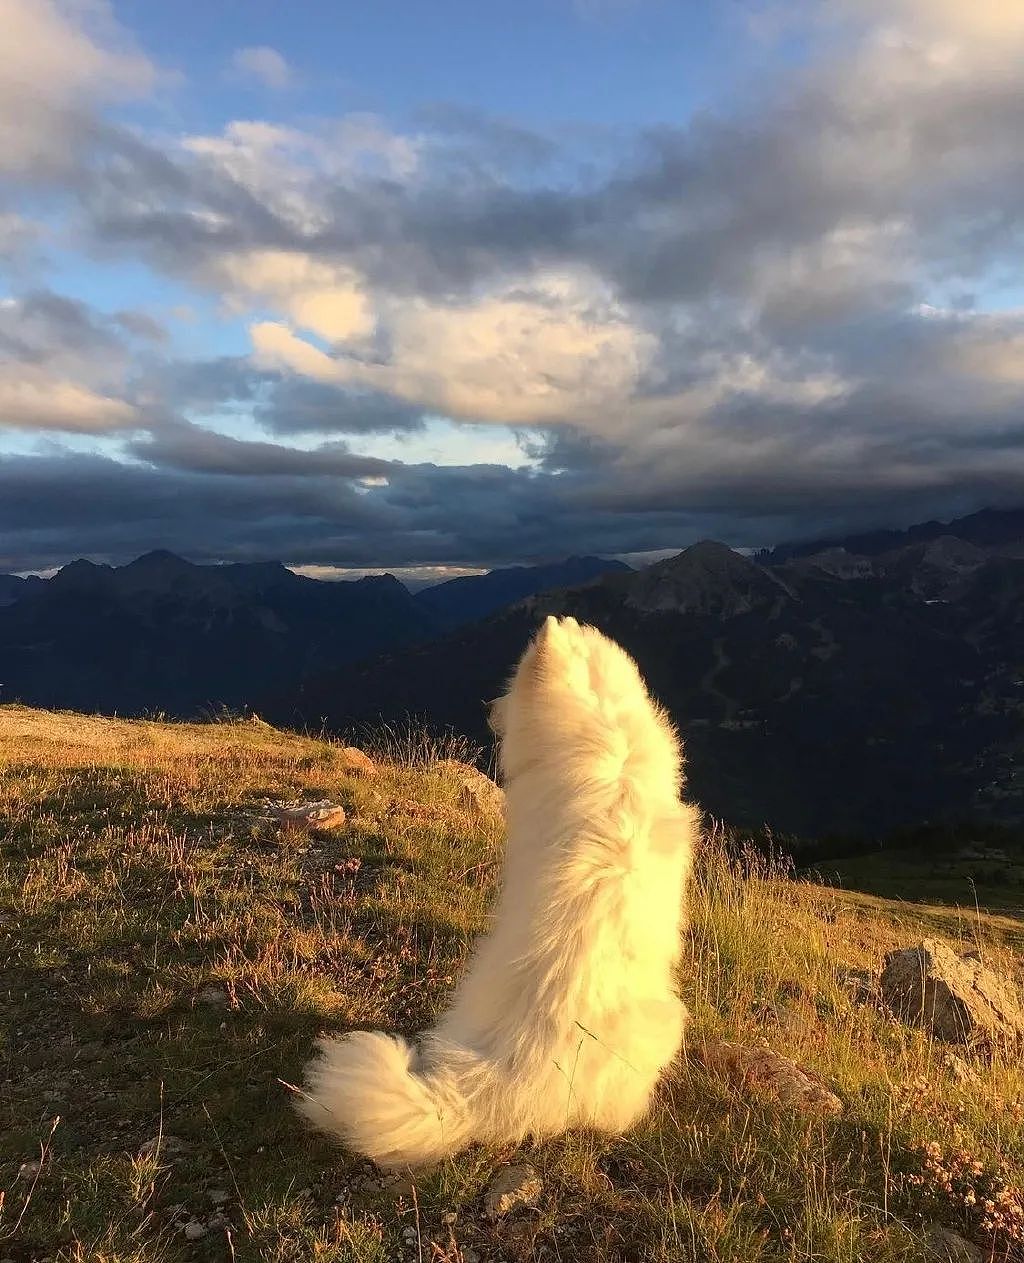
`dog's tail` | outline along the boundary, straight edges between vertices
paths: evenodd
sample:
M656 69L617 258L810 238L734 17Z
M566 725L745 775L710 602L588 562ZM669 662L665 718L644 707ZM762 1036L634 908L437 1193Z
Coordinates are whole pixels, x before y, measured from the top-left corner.
M401 1037L375 1032L353 1032L339 1039L327 1038L318 1042L320 1056L306 1066L306 1089L296 1107L314 1127L337 1136L348 1148L391 1170L431 1165L474 1139L473 1114L452 1069L443 1064L424 1066L417 1051Z

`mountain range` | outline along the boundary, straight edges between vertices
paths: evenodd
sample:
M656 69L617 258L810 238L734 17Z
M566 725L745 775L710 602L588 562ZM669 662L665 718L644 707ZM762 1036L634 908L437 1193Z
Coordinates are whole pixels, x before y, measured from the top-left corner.
M814 553L785 549L753 559L715 542L703 542L642 571L610 574L585 586L536 595L443 637L305 681L297 692L270 705L271 717L340 731L410 715L487 743L484 702L496 695L534 626L546 613L569 614L600 627L631 651L685 737L691 792L705 808L733 823L801 835L875 835L922 821L985 820L1024 825L1024 514L987 516L987 538L961 538L957 521L940 532L893 533L893 548L861 552L833 540Z
M631 651L685 738L691 793L702 806L732 823L804 836L872 836L911 824L969 819L1024 826L1024 512L987 511L960 520L779 548L749 557L709 540L639 571L593 556L460 578L412 594L391 575L327 583L300 576L277 563L196 566L167 552L150 553L121 568L75 561L47 580L0 575L0 699L107 713L189 716L220 706L254 708L273 722L341 733L411 716L435 728L454 728L488 747L484 703L497 694L533 628L547 613L570 614L601 627Z
M578 583L624 566L598 558L573 558L550 566L513 568L455 580L412 594L392 575L331 583L300 576L279 563L195 565L167 551L155 551L119 568L76 560L49 579L0 575L0 700L17 700L40 706L132 715L156 712L183 718L223 707L240 708L299 685L302 679L384 651L395 651L436 637L461 624L468 610L489 610L547 587Z

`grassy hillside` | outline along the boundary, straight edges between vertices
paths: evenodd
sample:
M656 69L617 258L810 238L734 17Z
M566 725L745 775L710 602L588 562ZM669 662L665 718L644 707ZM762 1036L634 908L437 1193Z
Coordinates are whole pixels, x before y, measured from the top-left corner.
M942 1222L985 1248L984 1258L1024 1258L1024 1219L1013 1192L1024 1180L1024 1070L1012 1061L966 1063L854 998L850 971L876 968L883 952L937 929L1020 978L1021 920L1008 909L989 915L973 907L913 905L792 881L761 866L742 874L712 841L704 846L692 902L691 953L681 984L694 1013L691 1056L670 1077L648 1124L611 1141L577 1133L527 1151L545 1183L538 1210L492 1226L480 1217L480 1192L511 1152L472 1151L417 1182L383 1185L364 1166L301 1129L288 1100L318 1030L372 1023L414 1032L448 994L491 897L501 830L462 799L456 767L396 746L374 776L350 774L338 747L247 724L183 725L111 721L0 706L0 1258L152 1263L157 1260L524 1260L919 1260L929 1258L928 1232ZM719 1036L778 1049L823 1077L846 1103L844 1116L824 1122L752 1099L699 1064L701 1042ZM331 833L280 827L268 814L269 800L339 800L349 812L348 825Z

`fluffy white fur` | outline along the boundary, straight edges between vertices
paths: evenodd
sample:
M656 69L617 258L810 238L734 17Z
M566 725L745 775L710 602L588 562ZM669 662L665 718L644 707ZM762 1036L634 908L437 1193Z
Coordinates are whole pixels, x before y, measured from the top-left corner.
M320 1056L307 1067L307 1092L298 1105L309 1121L385 1168L427 1166L475 1141L502 1143L555 1134L574 1124L619 1133L644 1114L659 1075L679 1050L686 1014L672 977L680 954L683 899L695 829L694 812L679 800L681 761L677 738L665 715L650 701L635 662L615 643L571 618L548 618L520 661L506 694L491 707L507 799L508 842L501 893L490 932L481 942L447 1012L413 1047L400 1037L366 1031L321 1041Z

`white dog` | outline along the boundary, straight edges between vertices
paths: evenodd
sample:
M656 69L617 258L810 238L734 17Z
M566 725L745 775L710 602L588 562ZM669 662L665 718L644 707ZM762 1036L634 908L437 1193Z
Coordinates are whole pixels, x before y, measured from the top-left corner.
M695 812L679 800L681 761L677 738L666 716L649 698L636 665L618 645L573 618L548 618L522 658L505 695L491 707L507 798L508 841L502 889L490 932L481 942L448 1010L414 1047L400 1037L364 1031L321 1041L321 1056L307 1067L307 1091L298 1106L309 1121L385 1168L427 1166L475 1141L499 1144L553 1135L574 1124L619 1133L645 1114L658 1077L680 1048L686 1013L673 984L680 952L683 898L696 828Z

